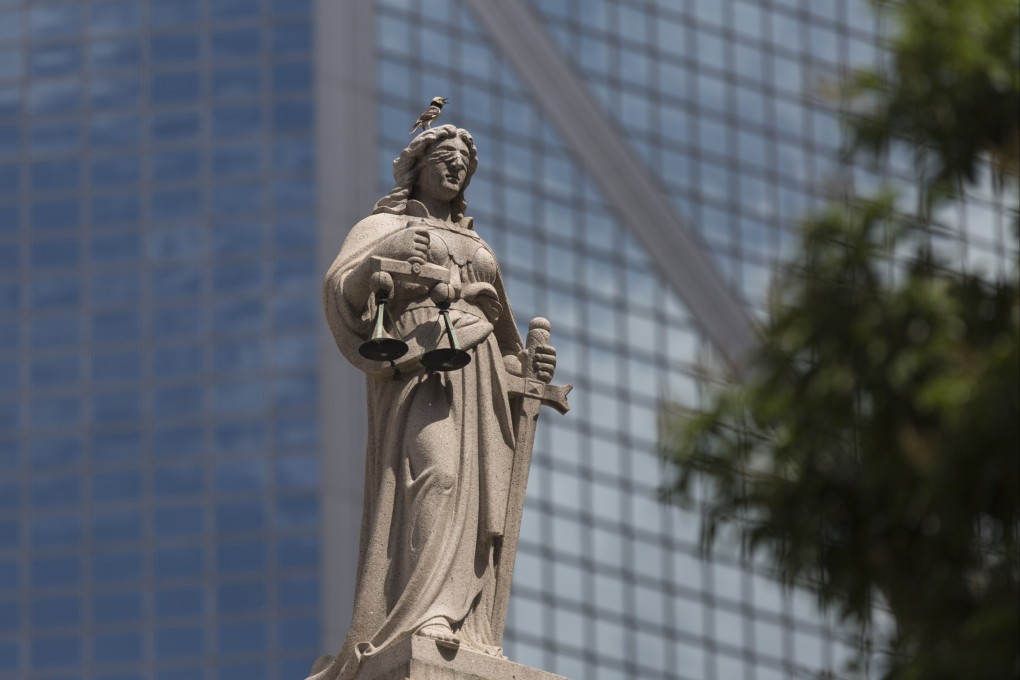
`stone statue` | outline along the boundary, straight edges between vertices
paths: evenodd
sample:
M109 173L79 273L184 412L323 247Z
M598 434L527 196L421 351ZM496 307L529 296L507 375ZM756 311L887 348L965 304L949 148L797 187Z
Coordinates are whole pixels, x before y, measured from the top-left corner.
M344 680L369 677L365 664L394 644L414 636L448 649L466 649L501 659L502 637L538 408L543 401L566 413L566 387L549 385L557 361L544 318L533 320L526 347L514 322L495 255L473 229L472 218L465 216L464 194L477 165L476 147L468 131L447 124L420 133L394 162L395 187L377 202L373 214L353 226L323 284L325 312L340 351L367 376L369 424L361 540L353 619L346 642L337 657L320 657L309 680ZM358 348L381 331L406 343L406 354L383 361L366 359ZM428 370L421 362L430 349L446 345L467 353L455 370Z

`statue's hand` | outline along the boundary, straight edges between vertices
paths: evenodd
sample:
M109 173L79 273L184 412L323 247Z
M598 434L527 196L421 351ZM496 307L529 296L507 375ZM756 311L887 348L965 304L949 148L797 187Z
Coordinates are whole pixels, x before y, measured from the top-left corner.
M422 264L428 262L429 244L428 228L414 227L408 227L397 232L383 241L376 254L388 258Z
M535 347L532 357L532 367L535 378L542 382L547 383L551 381L555 371L556 361L556 350L552 345L546 344L542 344Z

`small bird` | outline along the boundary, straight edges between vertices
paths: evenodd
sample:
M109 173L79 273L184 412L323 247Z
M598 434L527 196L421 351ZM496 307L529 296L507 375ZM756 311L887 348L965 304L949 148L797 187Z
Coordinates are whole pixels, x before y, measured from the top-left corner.
M431 124L439 117L442 107L448 100L443 97L434 97L431 101L429 106L421 115L417 120L415 125L412 129L409 134L413 134L419 127L426 129L430 128Z

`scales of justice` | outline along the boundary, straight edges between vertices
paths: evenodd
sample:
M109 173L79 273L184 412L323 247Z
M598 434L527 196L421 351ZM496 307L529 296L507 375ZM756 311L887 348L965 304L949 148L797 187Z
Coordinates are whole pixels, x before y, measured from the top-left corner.
M354 610L349 632L337 655L318 658L308 680L368 680L484 678L551 679L559 677L506 660L501 649L538 415L543 403L565 414L570 386L551 385L556 362L547 320L535 318L523 340L515 323L495 254L474 230L472 218L465 215L465 193L478 162L472 135L451 124L419 133L394 162L395 187L376 203L373 213L353 226L324 282L324 309L339 350L366 375L368 414L364 501Z

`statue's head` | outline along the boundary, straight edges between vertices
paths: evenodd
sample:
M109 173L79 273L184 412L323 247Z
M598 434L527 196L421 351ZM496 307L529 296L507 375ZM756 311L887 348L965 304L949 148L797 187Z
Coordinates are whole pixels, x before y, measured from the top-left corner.
M438 164L446 162L461 166L461 171L447 173L445 177L430 185L443 190L442 184L456 181L460 186L447 186L450 196L451 219L455 222L460 221L466 208L465 191L477 166L477 152L470 132L449 124L429 129L415 137L393 162L393 175L396 186L376 203L373 213L405 214L408 199L413 198L416 191L423 189L422 180L432 180L431 172L422 173Z

